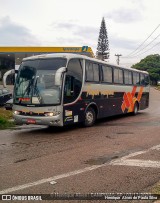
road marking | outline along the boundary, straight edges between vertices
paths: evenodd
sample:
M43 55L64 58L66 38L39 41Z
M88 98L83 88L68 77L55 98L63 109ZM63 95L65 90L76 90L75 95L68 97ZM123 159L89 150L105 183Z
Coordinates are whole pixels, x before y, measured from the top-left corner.
M117 165L132 166L143 167L160 168L160 161L143 160L135 159L129 159L129 158L137 156L148 152L152 150L160 150L160 145L155 145L157 146L154 146L148 149L149 150L140 151L133 153L130 154L119 159L117 159L113 161L110 162L109 165Z
M155 145L157 146L154 146L150 148L147 150L140 151L132 153L119 159L120 160L125 160L129 158L143 154L149 152L153 150L160 150L160 145Z
M111 163L110 165L119 165L130 166L145 167L156 168L160 168L160 161L156 161L146 160L148 161L144 160L133 159L129 159L127 160L118 160Z
M154 150L160 150L160 145L155 145L157 146L153 146L152 148L149 149Z
M50 184L53 185L57 183L58 182L52 181L51 180Z
M103 164L105 165L98 165L94 166L96 165L89 167L85 167L87 168L77 170L67 173L59 175L44 179L39 180L31 183L27 183L27 184L17 186L0 191L0 194L5 194L13 192L20 190L21 190L34 186L40 185L44 183L50 182L62 179L62 178L66 178L72 176L86 172L94 170L106 165L108 164Z
M35 186L36 186L49 182L54 182L57 180L80 174L90 171L95 170L102 167L109 165L123 165L134 166L145 167L149 167L160 168L160 162L156 161L146 161L142 160L130 159L129 158L145 153L151 150L158 150L160 149L160 145L157 145L147 150L136 152L115 160L108 163L103 164L99 165L95 165L81 169L73 171L59 175L44 179L43 179L33 182L17 186L5 189L1 191L0 190L0 194L5 194L21 190Z

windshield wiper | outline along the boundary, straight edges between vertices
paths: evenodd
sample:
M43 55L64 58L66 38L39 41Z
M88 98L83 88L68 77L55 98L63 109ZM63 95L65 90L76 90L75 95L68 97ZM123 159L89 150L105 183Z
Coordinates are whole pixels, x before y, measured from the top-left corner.
M33 81L35 79L33 79L31 80L30 80L27 87L24 92L22 96L23 98L25 95L25 94L29 96L30 91L31 93L31 88L33 85Z
M36 95L38 99L38 100L40 104L42 99L39 93L39 91L37 85L37 81L39 76L35 78L37 79L36 80L34 86L35 90L34 88L35 93L38 93Z

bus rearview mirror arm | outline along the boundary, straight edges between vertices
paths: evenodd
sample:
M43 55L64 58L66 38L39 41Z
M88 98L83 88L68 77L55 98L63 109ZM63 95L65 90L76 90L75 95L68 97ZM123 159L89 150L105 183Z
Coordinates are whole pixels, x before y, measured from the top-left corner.
M7 77L12 74L15 74L15 70L13 69L12 69L8 71L4 74L3 79L3 85L5 89L7 85L6 84Z
M67 68L66 67L62 67L58 69L55 74L55 85L59 85L57 86L61 85L61 78L63 73L67 71Z

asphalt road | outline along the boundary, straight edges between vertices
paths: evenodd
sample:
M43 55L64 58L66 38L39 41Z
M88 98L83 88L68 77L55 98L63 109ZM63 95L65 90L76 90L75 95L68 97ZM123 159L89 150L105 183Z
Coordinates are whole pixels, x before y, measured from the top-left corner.
M20 126L11 130L4 130L0 131L0 194L49 194L54 193L69 194L82 193L80 194L95 193L127 193L150 192L151 188L160 180L160 107L159 103L160 99L160 91L156 90L152 88L150 96L150 108L143 111L139 112L137 116L133 116L129 115L103 119L97 122L96 125L90 128L83 128L79 126L74 126L61 129L52 129L42 126ZM154 202L148 200L142 202ZM86 201L89 202L96 202L94 201ZM79 202L78 200L73 202Z

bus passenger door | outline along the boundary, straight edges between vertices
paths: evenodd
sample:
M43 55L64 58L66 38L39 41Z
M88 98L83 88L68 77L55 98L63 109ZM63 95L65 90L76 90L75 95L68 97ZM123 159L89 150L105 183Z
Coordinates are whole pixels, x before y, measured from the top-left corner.
M63 105L64 103L63 112L63 117L64 125L80 122L82 121L84 114L84 112L82 112L83 101L80 99L77 98L81 95L79 95L81 91L82 85L82 68L81 61L78 59L71 59L68 64L67 70L68 68L68 70L66 74L64 87L63 96Z
M81 84L72 76L66 75L64 90L64 100L63 98L64 104L64 112L63 116L64 120L64 125L75 123L82 121L83 113L81 111L82 104L81 100L76 101L79 95L81 88Z

